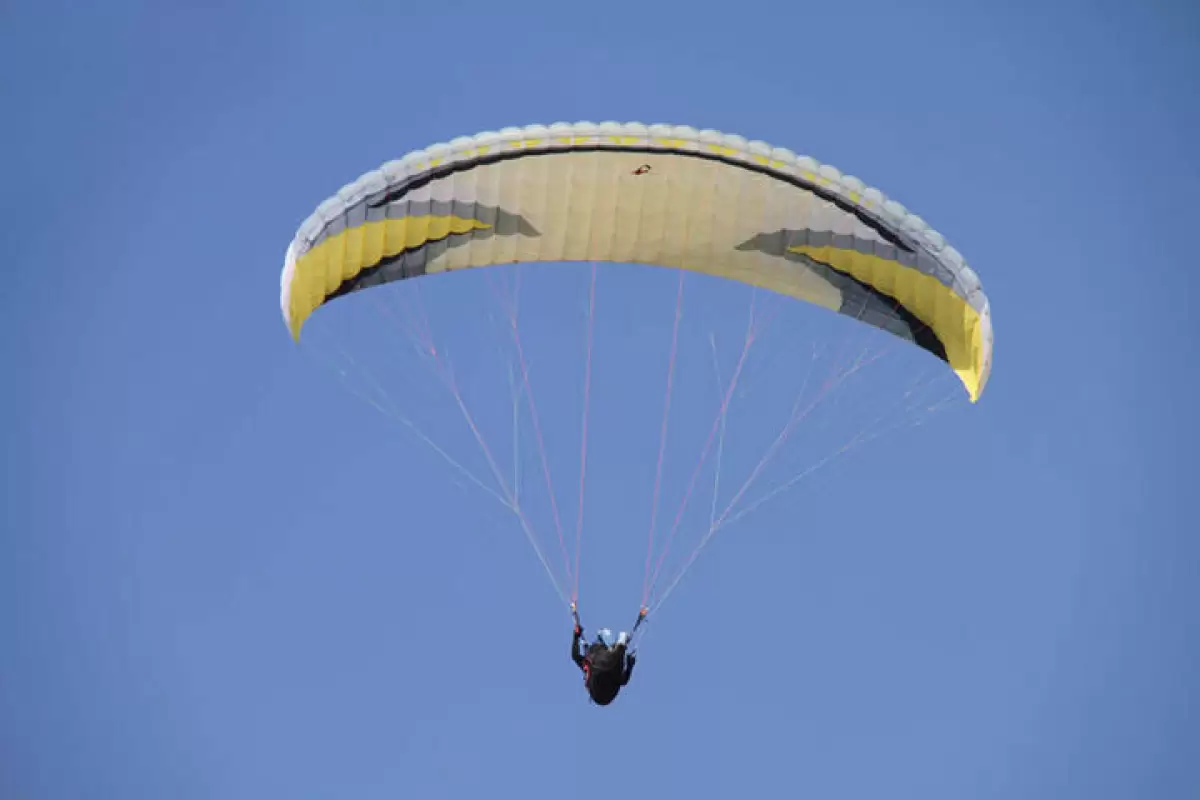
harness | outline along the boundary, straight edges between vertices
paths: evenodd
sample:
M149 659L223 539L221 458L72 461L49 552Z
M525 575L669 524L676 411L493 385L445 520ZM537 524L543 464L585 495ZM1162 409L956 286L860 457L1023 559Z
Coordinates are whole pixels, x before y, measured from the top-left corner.
M582 670L584 674L584 682L586 686L590 686L590 682L592 675L592 668L591 653L589 652L583 656L582 666ZM640 609L639 614L630 634L631 639L648 615L648 609L644 607ZM582 631L576 605L572 602L571 607L572 614L576 626L578 630Z

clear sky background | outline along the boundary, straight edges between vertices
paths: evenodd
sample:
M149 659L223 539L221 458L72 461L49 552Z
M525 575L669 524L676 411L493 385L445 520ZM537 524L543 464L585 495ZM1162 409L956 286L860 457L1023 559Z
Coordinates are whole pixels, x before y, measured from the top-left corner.
M1200 792L1200 599L1196 526L1183 497L1195 477L1197 332L1194 230L1200 187L1200 17L1190 2L643 4L301 3L7 3L0 12L5 280L1 296L3 491L0 513L0 798L437 798L546 796L912 798L1187 798ZM416 147L506 125L582 120L664 121L727 130L813 155L882 188L941 230L978 271L995 309L996 368L981 404L956 403L849 455L717 536L649 626L634 681L611 708L591 707L568 656L569 619L512 515L344 388L285 331L276 299L283 253L299 222L345 182ZM581 601L586 627L629 627L639 600L675 287L673 273L617 267L599 270ZM565 530L575 532L587 267L522 272L521 327ZM728 498L785 418L814 350L887 346L820 310L790 305L748 365L745 390L729 413L722 496ZM710 350L728 377L751 299L745 288L689 278L661 516L673 515L718 404ZM487 282L477 274L430 280L421 300L506 471L512 456L507 344ZM828 452L932 362L905 352L835 402L764 476L763 491ZM472 472L488 472L452 401L409 349L390 366L391 395ZM386 317L350 297L314 318L373 358L409 347L405 338L356 340L359 321L386 330ZM532 523L549 555L558 556L528 416L518 436ZM675 555L693 548L710 509L713 473L706 470Z

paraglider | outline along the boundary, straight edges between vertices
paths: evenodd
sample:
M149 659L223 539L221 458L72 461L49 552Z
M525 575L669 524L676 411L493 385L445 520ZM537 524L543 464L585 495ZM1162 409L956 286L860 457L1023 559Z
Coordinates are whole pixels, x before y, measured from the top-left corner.
M622 688L630 682L636 661L636 653L628 649L630 635L622 631L615 642L610 642L611 631L603 629L598 632L596 640L586 648L582 646L583 631L576 608L572 603L574 623L571 651L572 660L583 672L585 685L592 703L603 706L611 704ZM639 615L635 630L645 617L645 608Z
M324 202L301 226L287 250L281 278L280 302L285 324L297 342L309 317L333 299L394 282L454 271L533 262L586 262L597 263L635 263L715 276L822 307L888 333L942 360L957 377L972 403L980 399L991 373L993 337L990 306L977 275L941 235L882 192L813 159L738 136L680 126L582 122L491 131L415 151L361 177ZM636 658L624 633L613 645L603 636L584 650L576 606L579 564L569 605L575 621L571 657L584 673L589 696L599 705L608 705L630 680ZM532 543L531 526L487 455L504 497L492 494L517 515ZM649 557L638 625L646 618L652 583ZM476 437L480 436L454 384L450 385ZM707 531L705 542L726 518L723 514Z

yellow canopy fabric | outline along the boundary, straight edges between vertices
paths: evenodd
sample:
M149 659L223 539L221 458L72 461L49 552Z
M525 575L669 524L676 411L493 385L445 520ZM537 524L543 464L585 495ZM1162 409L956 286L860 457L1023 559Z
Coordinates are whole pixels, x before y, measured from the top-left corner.
M564 123L484 133L417 151L364 176L328 200L302 226L288 249L281 281L281 305L286 325L297 339L306 320L318 307L343 294L394 281L452 270L520 262L621 262L684 269L739 281L834 310L904 338L942 358L957 373L973 402L981 396L990 373L993 341L989 304L976 275L943 237L882 193L811 159L733 135L669 125Z

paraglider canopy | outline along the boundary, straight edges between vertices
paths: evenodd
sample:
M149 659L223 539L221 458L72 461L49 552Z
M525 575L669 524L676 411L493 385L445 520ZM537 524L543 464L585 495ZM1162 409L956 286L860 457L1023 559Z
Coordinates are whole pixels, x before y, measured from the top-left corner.
M522 262L617 262L656 265L720 276L828 308L907 340L945 361L958 376L973 402L981 396L990 374L993 343L989 304L976 275L942 236L883 193L810 158L734 135L670 125L564 123L483 133L417 151L365 175L322 204L302 226L288 249L281 279L281 305L286 325L297 339L307 318L320 306L342 295L382 284L452 270Z

